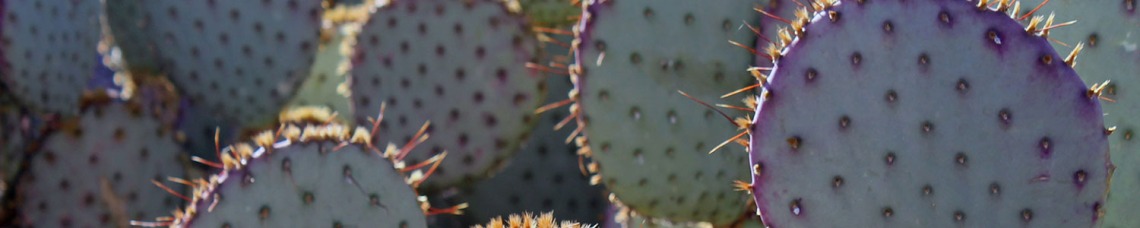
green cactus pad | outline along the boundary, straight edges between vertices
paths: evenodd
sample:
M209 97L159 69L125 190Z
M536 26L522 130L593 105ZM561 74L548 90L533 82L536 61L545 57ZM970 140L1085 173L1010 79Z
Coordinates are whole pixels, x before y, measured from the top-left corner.
M804 28L792 28L797 37L778 57L751 127L751 157L754 173L752 189L765 224L774 227L1027 227L1048 226L1093 227L1101 217L1110 174L1107 135L1098 98L1080 79L1065 57L1056 53L1045 38L1029 33L1007 14L1008 2L993 2L994 11L986 4L961 0L871 1L816 2L825 5Z
M499 3L489 0L463 2L443 0L394 2L379 9L363 28L358 38L351 81L354 110L358 123L375 116L383 102L388 108L386 124L393 128L382 128L377 137L387 136L396 140L411 139L411 132L392 132L387 129L413 128L427 120L432 120L432 127L429 131L434 139L422 145L433 152L411 155L409 161L421 161L431 154L446 150L451 151L450 159L445 160L438 173L424 185L428 190L464 184L489 175L500 169L504 162L527 137L534 124L534 109L540 106L546 91L540 72L525 68L525 63L532 61L537 44L518 15L511 14Z
M288 107L320 106L327 107L338 113L337 119L346 121L353 118L352 104L349 99L347 80L351 57L351 47L356 43L355 36L359 31L359 25L355 24L338 25L323 31L331 36L328 41L321 43L311 72L287 106Z
M642 215L679 222L695 222L704 221L719 225L731 223L744 214L747 207L741 193L733 189L733 181L748 178L746 155L740 147L729 145L713 154L707 154L717 145L734 136L734 126L719 115L678 93L684 91L703 101L719 101L719 95L747 86L746 69L752 61L752 55L727 41L751 45L755 39L751 31L738 29L742 21L755 21L761 16L751 9L757 1L747 0L704 2L692 1L616 1L590 2L579 28L576 72L575 76L577 103L580 127L584 127L583 137L579 138L600 168L600 180L622 203Z
M129 70L144 75L165 74L195 106L208 108L224 119L248 125L262 126L270 123L308 73L317 50L321 17L321 1L149 1L109 0L107 4L109 27L121 48Z
M99 1L29 0L3 1L0 23L0 36L3 41L0 47L0 80L7 84L14 95L28 105L41 111L71 115L78 113L79 102L88 79L93 74L96 64L96 45L99 40Z
M181 159L183 153L174 139L174 133L136 105L119 103L89 105L77 119L65 121L61 130L46 137L42 147L30 161L29 167L18 188L18 193L22 200L22 220L27 226L48 227L93 226L109 227L126 226L131 219L145 219L168 213L166 209L182 203L179 198L155 186L151 180L163 180L169 176L184 176ZM180 192L181 185L171 185L172 190Z
M1105 122L1107 126L1116 126L1117 130L1109 139L1113 162L1117 164L1108 198L1106 204L1105 227L1140 227L1140 216L1134 216L1132 212L1140 211L1140 189L1140 145L1133 138L1135 134L1140 133L1140 121L1136 117L1140 112L1140 93L1131 89L1140 87L1140 33L1140 15L1137 11L1137 1L1127 0L1064 1L1054 0L1046 4L1038 10L1038 14L1052 12L1056 13L1056 23L1077 20L1076 24L1050 31L1049 37L1066 44L1054 43L1053 47L1059 50L1067 50L1082 42L1084 47L1076 61L1075 69L1087 84L1110 82L1102 94L1113 101L1101 102L1105 112ZM1041 3L1037 1L1022 1L1022 11L1027 12Z
M303 128L291 124L283 125L278 132L267 131L254 138L256 149L248 144L236 144L223 150L222 171L206 179L196 179L193 200L168 224L160 222L155 225L217 227L292 227L425 227L425 212L417 201L417 195L410 183L417 183L419 177L413 172L412 178L404 175L404 163L396 158L400 150L392 146L382 152L369 143L369 131L361 127L355 129L334 123L322 125L309 125Z

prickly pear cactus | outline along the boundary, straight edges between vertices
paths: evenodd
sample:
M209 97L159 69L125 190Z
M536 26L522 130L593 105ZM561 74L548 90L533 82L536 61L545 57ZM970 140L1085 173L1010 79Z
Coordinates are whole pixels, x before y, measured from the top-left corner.
M1094 226L1102 214L1109 173L1107 137L1096 92L1085 86L1070 66L1072 59L1056 53L1045 38L1039 37L1040 24L1026 30L1005 14L1012 2L943 0L887 1L817 1L822 6L809 23L790 29L798 37L779 54L752 126L750 148L754 174L751 188L765 223L773 227L891 227L895 226L954 227Z
M135 225L168 225L174 227L196 226L207 227L301 226L308 227L330 226L335 227L425 227L425 209L417 201L417 194L412 186L419 184L425 176L416 165L406 165L396 158L415 146L406 146L402 149L390 146L384 151L372 146L370 132L362 127L353 128L335 123L318 125L311 122L303 128L295 124L316 118L320 122L328 121L328 115L312 115L313 112L303 112L299 118L283 118L290 120L276 132L266 131L255 137L254 144L235 144L221 151L223 158L220 163L206 162L223 169L210 177L192 181L194 187L192 201L175 215L173 221L152 223L136 221ZM405 176L410 170L413 175Z
M1106 213L1104 220L1104 227L1133 227L1140 226L1140 217L1134 216L1131 212L1140 211L1140 195L1132 193L1140 192L1140 152L1140 146L1133 138L1140 130L1140 122L1135 118L1140 112L1140 93L1136 93L1132 88L1140 88L1140 19L1140 15L1137 11L1137 0L1097 0L1095 1L1051 1L1040 8L1037 13L1054 12L1059 23L1076 19L1076 24L1049 32L1049 37L1072 46L1080 42L1084 45L1076 64L1075 69L1086 83L1100 83L1111 81L1104 90L1105 102L1101 102L1106 113L1105 122L1107 126L1117 126L1116 132L1109 139L1113 162L1118 165L1114 172L1111 188L1105 205ZM1022 15L1039 5L1042 1L1022 1ZM1071 48L1059 43L1053 43L1054 48L1061 49Z
M517 150L519 144L526 139L534 123L534 109L540 105L545 94L543 79L537 71L525 68L525 63L532 60L537 45L519 17L510 13L499 3L489 0L462 2L443 0L393 2L379 9L363 28L358 38L351 82L353 103L358 123L374 115L383 102L388 106L389 128L382 128L377 137L409 140L412 132L394 132L389 129L410 128L429 119L433 121L431 132L433 140L424 143L433 153L412 154L408 161L421 161L431 154L446 150L452 151L451 158L444 161L435 177L429 180L425 187L431 189L468 183L491 174L501 168L506 158Z
M91 226L114 227L126 226L131 219L149 218L165 213L167 209L179 204L181 200L175 196L156 187L151 180L162 180L169 176L184 176L181 159L182 153L174 139L172 130L161 124L137 105L130 103L112 103L107 99L86 102L83 113L76 119L65 121L61 129L46 138L42 147L29 162L29 167L18 188L18 193L22 200L22 220L27 226L48 227ZM172 192L181 192L181 185L171 185Z
M0 46L0 80L8 84L14 95L25 103L41 111L71 115L78 113L78 108L83 89L95 68L96 60L93 56L99 39L99 11L100 3L96 1L79 1L47 0L25 1L2 1L0 8L0 36L4 41Z
M108 0L107 5L109 26L122 50L129 70L143 75L166 74L195 105L207 108L227 120L249 125L267 125L290 97L297 86L309 72L317 47L321 17L321 1L196 1L192 2Z
M731 40L750 45L754 39L750 31L737 29L741 21L753 21L761 16L750 8L756 1L744 0L705 2L691 1L615 1L590 1L578 27L577 64L571 68L576 88L569 96L578 102L570 107L583 131L577 142L600 167L600 173L595 180L603 183L622 203L643 215L680 222L706 221L718 225L729 224L742 215L747 208L740 192L734 191L731 182L748 177L746 154L738 147L730 145L709 156L710 151L722 142L733 137L734 126L712 110L706 109L676 91L684 91L698 99L712 101L728 91L742 87L748 82L741 76L752 61L752 56L725 41Z

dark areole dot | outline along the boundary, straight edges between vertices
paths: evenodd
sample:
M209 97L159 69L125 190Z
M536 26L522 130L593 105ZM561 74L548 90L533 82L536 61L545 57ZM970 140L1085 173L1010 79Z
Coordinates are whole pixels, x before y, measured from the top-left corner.
M1008 109L1004 108L1000 110L998 115L999 119L1003 124L1007 125L1011 124L1012 116L1012 115Z
M315 199L315 197L312 192L304 192L302 195L302 199L305 205L311 205Z
M1073 174L1074 182L1079 186L1083 186L1087 180L1087 173L1083 170L1079 170Z
M1021 217L1024 222L1028 222L1032 220L1033 216L1033 211L1027 208L1021 211Z
M959 79L956 85L955 89L961 94L965 94L969 89L969 83L964 79Z
M986 38L995 44L1000 45L1001 43L1000 38L997 33L996 30L992 29L991 29L986 32Z
M793 136L786 139L786 140L789 146L792 150L797 150L800 146L802 142L802 139L798 136Z
M270 214L270 209L267 205L263 205L260 209L258 214L258 218L263 221L269 218Z
M801 203L801 199L800 198L796 198L790 203L789 207L790 211L793 215L797 215L797 216L802 214L804 209Z

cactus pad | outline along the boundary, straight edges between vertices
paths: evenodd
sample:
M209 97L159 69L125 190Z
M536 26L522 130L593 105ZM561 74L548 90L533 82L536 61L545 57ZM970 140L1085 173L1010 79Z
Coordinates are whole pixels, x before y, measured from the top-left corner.
M224 170L206 179L195 180L192 200L187 207L177 213L169 224L162 222L155 224L135 222L142 225L154 225L218 227L294 226L315 227L327 226L338 227L425 227L425 211L417 201L417 194L412 186L418 184L422 173L414 167L406 166L397 158L412 147L406 146L403 150L390 146L383 152L371 145L369 131L362 127L352 128L335 123L314 125L311 121L304 129L294 124L310 118L287 118L289 121L278 132L266 131L253 138L257 148L248 144L236 144L221 151L222 163L209 163ZM330 115L310 115L318 118L317 122L326 122ZM405 169L414 171L411 177L405 176Z
M1070 66L1072 60L1056 53L1045 38L1039 37L1040 23L1028 32L1006 14L1010 1L994 2L991 9L988 1L936 0L902 1L897 0L861 1L816 1L823 7L790 31L798 37L779 54L751 129L750 150L754 173L752 189L765 223L773 227L958 227L1093 226L1104 212L1102 207L1109 176L1108 145L1097 94L1084 85Z
M741 21L755 21L761 16L750 9L755 0L741 0L705 2L693 1L615 1L591 1L578 28L577 65L570 71L575 74L576 89L570 96L578 102L570 108L584 130L578 142L600 167L599 180L625 205L645 216L681 222L707 221L717 225L729 224L745 213L747 201L730 185L735 180L742 180L748 177L746 154L738 147L728 146L709 156L708 152L725 140L733 137L733 125L711 110L705 109L676 91L682 90L701 100L715 100L726 91L742 87L748 83L742 76L753 59L749 54L725 41L731 40L751 46L754 39L751 31L737 29Z
M532 60L537 45L518 16L510 13L500 3L488 0L462 2L443 0L393 2L379 9L369 20L358 37L351 82L353 103L358 123L374 115L382 102L387 104L390 121L384 122L392 128L382 128L377 137L388 136L396 140L410 139L410 132L392 132L388 129L410 128L429 119L433 121L431 132L433 139L423 145L434 153L444 150L452 151L451 159L445 160L438 173L424 186L431 189L461 184L486 176L501 168L505 159L517 150L519 144L526 139L534 124L533 110L541 104L546 91L539 72L525 68L525 63ZM410 155L409 161L422 161L432 153Z
M1106 204L1105 227L1133 227L1140 226L1140 218L1131 212L1140 211L1140 193L1140 149L1140 145L1133 138L1140 130L1140 120L1135 119L1140 112L1140 94L1132 88L1140 88L1140 30L1140 15L1137 11L1137 0L1097 0L1095 1L1050 1L1036 12L1055 12L1059 21L1077 20L1075 25L1051 31L1049 37L1065 43L1070 46L1080 43L1084 45L1076 64L1075 69L1086 83L1101 83L1111 80L1103 92L1110 101L1102 103L1106 115L1105 122L1107 126L1116 126L1117 130L1109 139L1113 162L1119 164L1114 172L1112 184ZM1033 10L1041 1L1022 1L1022 11ZM1058 49L1069 49L1064 45L1055 42L1053 46Z
M8 84L13 93L25 103L39 110L53 113L72 114L78 113L79 102L88 79L95 68L96 59L91 56L96 53L96 45L99 40L99 11L100 3L96 1L66 1L62 0L36 1L13 0L2 2L0 26L3 43L0 48L0 80Z
M318 45L321 7L321 1L201 1L187 2L165 1L120 1L112 0L107 2L109 24L130 70L141 75L165 74L197 106L206 107L225 119L248 125L265 125L271 123L274 116L291 96L296 87L308 74Z
M179 204L181 200L169 193L163 191L153 185L151 181L164 179L168 176L182 176L184 172L180 158L182 153L174 139L172 130L166 128L136 105L125 103L101 103L89 105L77 119L66 121L60 131L47 136L42 147L30 161L28 170L20 184L18 194L23 200L22 209L23 221L31 226L62 227L91 225L104 227L125 226L130 219L150 218L165 213L167 209ZM172 186L176 192L180 186Z

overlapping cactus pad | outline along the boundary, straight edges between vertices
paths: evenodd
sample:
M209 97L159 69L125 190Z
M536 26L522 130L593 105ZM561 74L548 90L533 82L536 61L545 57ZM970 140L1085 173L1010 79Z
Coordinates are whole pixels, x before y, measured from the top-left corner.
M798 38L779 55L751 129L751 156L754 174L752 190L764 220L771 227L956 227L1093 226L1102 216L1111 163L1108 158L1107 131L1103 125L1098 92L1082 83L1070 65L1072 59L1056 53L1045 38L1037 36L1049 23L1031 25L1029 32L1006 14L1012 2L971 2L955 0L821 2L809 24L791 29Z
M0 36L3 41L0 46L0 80L8 84L13 94L27 104L42 111L66 114L78 114L78 105L88 79L94 73L96 61L95 47L99 39L99 1L29 0L0 1Z
M161 74L169 77L195 105L208 108L227 120L245 124L267 125L290 97L298 84L307 76L316 53L321 19L321 1L287 1L277 0L255 1L134 1L110 0L107 4L109 25L131 71L140 74Z
M298 115L282 115L288 122L275 131L265 131L254 138L254 144L235 144L220 151L222 159L220 163L204 162L223 170L207 178L188 181L194 188L189 205L177 211L172 219L155 222L135 222L140 225L168 225L174 227L196 226L205 227L286 227L293 226L316 227L425 227L425 213L435 213L419 203L414 189L428 174L420 172L421 165L405 165L401 160L415 145L396 148L393 144L382 150L372 145L370 131L363 127L354 128L334 123L325 124L331 117L326 109L302 109L287 111Z
M517 150L519 144L526 139L535 122L533 111L544 101L545 89L541 73L525 68L525 63L533 60L537 43L519 15L509 13L501 3L490 0L465 1L428 0L424 1L396 1L378 10L362 29L357 44L351 82L354 110L358 123L374 115L383 102L387 104L390 121L385 122L391 129L410 128L428 120L432 121L432 140L422 145L435 153L445 150L451 151L452 159L445 160L436 177L430 179L425 187L432 189L466 183L482 178L501 168L506 158ZM377 136L397 139L410 139L410 132L393 132L384 127ZM422 161L432 153L410 155L409 161Z
M46 138L43 146L30 161L29 168L18 188L18 196L22 198L22 221L24 225L42 227L96 226L105 227L126 226L131 219L146 219L167 213L166 209L182 203L179 198L155 186L151 180L162 180L169 176L185 176L180 158L183 154L174 138L174 132L167 128L137 105L120 103L109 103L105 100L89 105L77 119L65 121L63 128ZM171 191L180 192L181 186L171 186Z
M746 179L748 175L746 156L738 146L730 145L711 155L709 151L725 140L733 137L734 125L719 115L678 93L680 89L701 100L718 101L720 95L747 85L747 69L753 59L747 51L732 45L728 40L751 46L756 37L748 29L738 29L742 22L756 20L762 16L750 8L759 1L747 0L721 1L615 1L590 1L579 28L575 76L576 90L570 95L579 102L570 108L574 115L579 115L579 127L584 127L579 143L600 167L599 181L623 203L642 215L682 222L708 221L718 225L728 224L745 213L745 201L741 193L733 190L732 181Z

